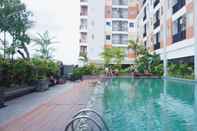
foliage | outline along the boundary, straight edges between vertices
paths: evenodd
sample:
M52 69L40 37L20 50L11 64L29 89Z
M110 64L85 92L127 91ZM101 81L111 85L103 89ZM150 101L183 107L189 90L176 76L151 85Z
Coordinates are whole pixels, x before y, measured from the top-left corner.
M120 65L124 59L124 50L121 48L112 48L112 52L114 57L113 56L115 64Z
M48 60L38 59L26 60L22 59L18 59L14 61L12 61L4 59L0 59L0 70L3 77L1 80L1 85L9 86L13 84L21 85L22 84L30 84L35 80L39 80L46 79L50 76L55 76L59 71L59 65L55 62Z
M103 69L98 67L94 64L91 64L87 65L83 67L76 68L73 70L72 77L73 80L80 79L84 76L87 75L96 75L100 74L100 73Z
M135 64L136 69L134 69L142 73L143 73L147 72L152 73L156 75L160 75L160 77L163 73L163 66L161 62L160 56L154 53L153 54L148 51L144 46L136 43L137 42L131 41L130 42L129 48L132 48L136 53L136 61L135 59L136 66Z
M18 52L22 57L23 58L30 58L29 53L29 52L26 45L30 43L30 39L26 32L29 28L31 28L33 22L29 19L32 15L33 14L29 11L27 11L25 4L24 4L19 0L1 0L0 3L0 34L3 33L3 40L1 40L1 42L3 46L4 57L10 58L11 55L12 59L13 59L14 54ZM11 35L12 41L10 44L7 39L9 36L9 40ZM25 52L26 56L24 55Z
M39 57L45 59L51 59L53 57L53 53L55 49L51 46L55 43L58 43L54 41L54 37L50 37L49 32L47 31L42 34L38 33L38 37L34 39L34 43L35 42L38 47L39 45L39 49L36 49L36 53L37 52Z
M88 61L87 53L80 53L80 59L79 60L83 62L84 62L85 65Z
M188 79L194 79L194 66L192 64L180 63L181 64L170 63L168 66L168 70L169 76L181 78Z
M107 66L112 62L113 56L113 52L112 48L104 48L104 50L101 54L101 56L104 60L105 65Z

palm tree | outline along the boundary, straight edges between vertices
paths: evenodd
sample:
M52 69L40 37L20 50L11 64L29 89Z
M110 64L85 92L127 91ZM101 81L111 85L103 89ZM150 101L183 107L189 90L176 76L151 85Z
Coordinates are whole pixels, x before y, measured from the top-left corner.
M39 53L39 57L46 59L51 59L52 57L52 55L55 50L52 46L54 43L58 43L54 41L54 37L50 37L48 31L47 31L42 34L38 33L38 37L32 41L35 41L36 45L39 46L39 49L36 49L36 52Z
M113 48L114 60L117 65L120 65L124 60L124 55L125 57L124 53L125 54L123 49L121 48Z
M109 66L108 65L111 63L113 57L113 53L112 48L104 48L104 50L101 54L101 56L104 60L105 65Z

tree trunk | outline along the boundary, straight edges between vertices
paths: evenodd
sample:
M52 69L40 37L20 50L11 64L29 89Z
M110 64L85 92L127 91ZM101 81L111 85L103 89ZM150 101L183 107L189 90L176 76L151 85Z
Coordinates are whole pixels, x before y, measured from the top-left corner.
M25 55L24 54L24 53L19 50L16 51L21 55L23 59L26 59Z
M6 56L6 32L4 30L4 34L3 38L4 36L3 47L3 52L4 50L3 55L5 60Z
M26 55L26 58L29 59L30 59L30 54L26 45L24 43L23 45L23 49Z

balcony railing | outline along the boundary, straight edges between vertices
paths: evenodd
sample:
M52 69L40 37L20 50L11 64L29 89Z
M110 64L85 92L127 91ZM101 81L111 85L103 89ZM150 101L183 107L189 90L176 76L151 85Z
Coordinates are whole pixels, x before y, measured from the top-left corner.
M87 0L80 0L80 2L84 2L85 3L89 1Z
M118 10L117 12L117 10L113 10L112 14L112 18L128 18L128 11L126 10L127 11L122 10Z
M183 40L186 39L186 30L185 30L183 31L182 31L174 35L173 36L173 43L175 43Z
M159 42L154 45L154 50L156 50L160 49L160 43Z
M173 15L175 13L182 8L185 4L186 3L185 0L178 0L178 1L173 7Z
M89 14L86 12L82 12L81 11L80 16L87 16Z
M128 0L112 0L112 5L128 5Z
M160 2L160 0L155 0L154 3L154 9Z
M128 27L114 27L113 26L112 31L118 31L127 32L128 31Z
M112 38L112 44L120 44L124 45L128 44L128 39L127 41L125 40L113 40Z
M154 24L154 29L156 29L160 24L160 20L157 20Z
M87 39L80 39L80 43L87 43Z
M81 25L80 28L82 30L87 30L87 25Z

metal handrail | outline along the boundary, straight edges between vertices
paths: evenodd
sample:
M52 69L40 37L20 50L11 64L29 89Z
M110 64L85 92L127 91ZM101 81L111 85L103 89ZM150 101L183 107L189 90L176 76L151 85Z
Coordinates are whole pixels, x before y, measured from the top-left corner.
M95 111L95 110L90 109L86 108L88 109L83 109L80 111L75 115L72 117L74 118L78 116L82 113L89 113L87 112L93 113L100 119L104 126L107 131L110 131L106 123L100 114Z
M87 119L91 121L98 127L99 131L102 131L102 129L101 125L100 125L93 119L87 116L78 116L80 117L76 117L70 121L67 125L65 129L65 131L69 131L71 125L72 126L73 125L75 121L82 119ZM73 127L72 130L73 131Z

